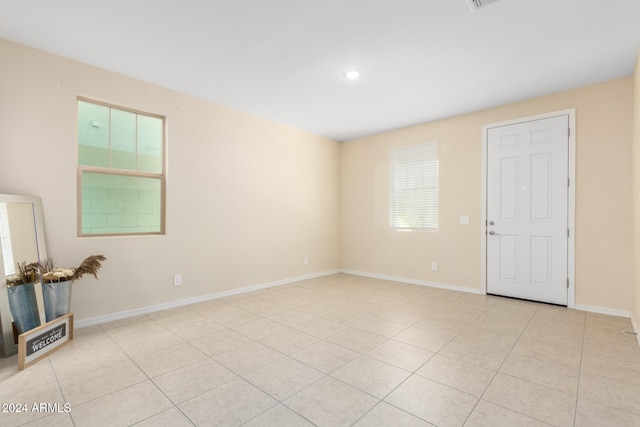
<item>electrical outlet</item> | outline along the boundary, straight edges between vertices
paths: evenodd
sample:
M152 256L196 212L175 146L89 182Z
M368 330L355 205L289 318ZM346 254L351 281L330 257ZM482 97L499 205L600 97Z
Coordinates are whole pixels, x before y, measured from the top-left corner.
M438 271L438 266L437 262L432 262L432 271Z
M176 286L181 286L182 284L182 276L179 274L174 274L173 281L173 285Z
M303 263L305 266L309 265L309 258L305 256L303 262Z

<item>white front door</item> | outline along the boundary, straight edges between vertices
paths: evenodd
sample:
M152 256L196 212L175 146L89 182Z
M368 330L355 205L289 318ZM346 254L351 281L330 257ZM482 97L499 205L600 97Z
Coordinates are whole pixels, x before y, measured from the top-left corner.
M568 189L569 115L553 117L487 129L487 293L563 305L567 305L568 291Z

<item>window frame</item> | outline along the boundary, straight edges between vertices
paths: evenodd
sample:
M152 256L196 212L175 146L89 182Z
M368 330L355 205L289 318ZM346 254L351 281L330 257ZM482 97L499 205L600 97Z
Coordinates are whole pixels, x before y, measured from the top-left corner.
M166 149L167 141L167 122L165 116L155 114L81 96L77 96L76 103L76 122L77 178L77 235L84 238L99 237L136 236L166 235L166 185L167 153ZM161 163L162 169L160 173L133 170L100 166L80 165L79 103L81 102L93 104L109 108L109 115L111 123L111 110L114 109L162 120L162 126ZM83 213L82 182L84 173L157 179L160 183L160 227L159 231L139 232L88 233L83 233L82 224ZM109 160L111 160L111 132L110 128L109 133Z
M410 231L435 232L439 230L439 210L440 206L439 199L440 177L439 140L434 140L410 145L394 147L389 150L389 229L396 231ZM429 209L428 204L429 196L425 196L424 201L419 201L427 216L420 225L402 226L398 225L398 216L402 211L396 204L397 199L396 182L396 173L397 163L403 156L405 160L417 151L424 151L420 155L424 157L423 161L435 161L435 166L426 166L430 170L435 170L435 186L430 186L425 185L425 178L422 179L422 185L417 189L422 190L435 190L435 218L429 216ZM415 205L416 199L411 206L412 210L421 207ZM435 226L428 225L429 222L435 222Z

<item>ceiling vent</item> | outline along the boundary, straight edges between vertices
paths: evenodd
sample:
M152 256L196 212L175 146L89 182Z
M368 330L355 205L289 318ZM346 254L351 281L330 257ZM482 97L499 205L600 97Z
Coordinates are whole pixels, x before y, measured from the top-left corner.
M466 0L470 7L471 7L472 11L475 11L483 8L488 5L497 1L498 0Z

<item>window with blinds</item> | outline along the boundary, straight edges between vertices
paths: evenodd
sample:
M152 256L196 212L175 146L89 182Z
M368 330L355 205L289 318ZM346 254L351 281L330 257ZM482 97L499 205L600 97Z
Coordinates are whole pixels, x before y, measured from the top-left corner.
M433 141L414 145L395 148L390 150L390 227L394 229L438 229L438 141Z

